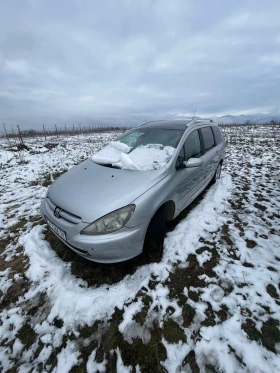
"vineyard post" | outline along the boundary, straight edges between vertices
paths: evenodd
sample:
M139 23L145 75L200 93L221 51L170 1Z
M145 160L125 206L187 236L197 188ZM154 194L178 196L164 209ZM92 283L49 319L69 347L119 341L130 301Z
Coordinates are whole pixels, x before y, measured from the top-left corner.
M46 142L46 136L45 127L43 123L43 129L45 140Z
M11 124L12 132L12 133L13 138L15 134L14 133L13 124Z
M6 136L8 142L10 147L11 147L11 144L8 136L4 122L2 122Z
M21 134L20 128L18 124L17 125L18 129L19 141L21 143L23 143L23 140Z

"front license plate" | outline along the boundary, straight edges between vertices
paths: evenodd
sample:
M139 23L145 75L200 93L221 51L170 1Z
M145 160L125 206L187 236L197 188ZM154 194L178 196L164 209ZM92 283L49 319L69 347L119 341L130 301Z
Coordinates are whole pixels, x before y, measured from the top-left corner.
M66 241L66 235L64 231L59 228L48 219L46 218L47 223L53 232L55 233L61 238Z

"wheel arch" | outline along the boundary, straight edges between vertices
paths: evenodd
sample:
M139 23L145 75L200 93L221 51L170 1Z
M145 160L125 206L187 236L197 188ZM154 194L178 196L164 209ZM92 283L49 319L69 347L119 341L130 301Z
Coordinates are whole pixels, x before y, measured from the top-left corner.
M159 206L156 211L155 210L153 217L161 208L165 207L166 211L166 220L167 222L172 220L174 219L175 211L175 202L173 200L170 200L166 201Z
M150 221L150 224L153 218L158 212L158 211L164 207L165 207L165 214L166 222L168 222L174 219L175 211L175 202L172 200L168 200L161 204L154 213ZM148 224L147 231L149 227L149 225Z
M174 219L175 211L175 204L173 200L169 200L164 203L166 207L166 221L170 221Z

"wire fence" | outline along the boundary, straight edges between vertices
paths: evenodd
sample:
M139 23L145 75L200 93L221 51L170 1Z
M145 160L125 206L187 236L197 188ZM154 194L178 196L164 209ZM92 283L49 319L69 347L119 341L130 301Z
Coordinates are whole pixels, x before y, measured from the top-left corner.
M6 137L8 144L15 141L19 144L24 144L23 138L45 137L45 140L50 137L72 136L81 134L85 135L88 134L101 133L113 131L118 132L124 132L132 127L106 126L99 126L71 125L65 125L62 127L57 127L57 125L51 129L45 129L45 125L42 125L42 129L38 130L21 130L19 125L17 125L16 130L12 125L8 129L3 122L4 134L0 135L0 138ZM251 134L255 137L268 137L275 138L280 136L280 122L271 121L270 123L262 124L254 124L250 123L240 124L219 124L223 135L229 138L243 137Z
M96 126L88 125L90 126L80 125L64 125L63 127L55 125L53 129L46 129L43 124L41 130L32 130L34 129L26 130L21 130L19 125L17 125L16 130L12 125L8 128L2 121L4 132L4 134L0 135L0 137L6 137L9 142L9 139L19 138L20 140L24 138L41 137L41 136L46 138L48 137L70 136L72 135L85 134L102 133L110 131L123 132L131 127L109 126Z

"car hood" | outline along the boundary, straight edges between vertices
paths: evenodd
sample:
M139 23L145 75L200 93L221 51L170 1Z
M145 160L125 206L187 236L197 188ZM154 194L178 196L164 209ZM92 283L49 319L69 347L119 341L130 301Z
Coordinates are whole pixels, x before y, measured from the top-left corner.
M82 218L83 222L90 223L99 218L113 211L129 204L165 177L168 174L166 168L152 171L136 171L120 169L116 169L99 165L95 163L90 159L89 159L74 167L60 177L50 186L47 196L55 205L69 212Z

